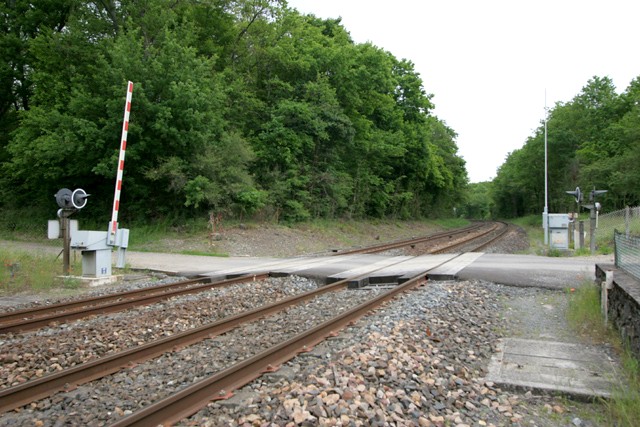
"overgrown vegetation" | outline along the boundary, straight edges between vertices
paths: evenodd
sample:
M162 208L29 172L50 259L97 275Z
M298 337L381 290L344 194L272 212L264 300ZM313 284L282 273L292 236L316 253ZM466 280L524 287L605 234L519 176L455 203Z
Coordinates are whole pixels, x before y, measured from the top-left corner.
M11 250L2 248L0 252L0 294L13 294L23 292L44 292L56 288L76 289L80 286L79 280L71 278L59 278L62 272L62 262L56 256L21 250ZM71 275L81 275L80 259L70 265Z
M603 341L611 338L613 335L607 326L604 324L600 306L600 288L591 282L586 282L570 293L569 304L569 308L567 312L567 318L572 328L581 335L593 338L597 341Z
M135 231L130 234L129 249L140 251L155 251L162 252L173 251L164 243L175 241L197 241L199 249L179 250L185 254L219 256L228 255L216 251L217 233L223 239L226 230L234 229L249 230L260 227L271 227L275 233L279 229L302 233L306 235L313 234L322 235L324 239L333 240L344 247L349 247L355 244L362 244L362 240L367 238L371 241L374 236L381 241L393 240L403 237L415 236L418 228L423 235L441 230L467 226L469 221L461 218L453 219L412 221L389 220L385 219L355 220L318 219L286 225L268 224L250 221L240 223L236 221L222 221L213 230L204 218L185 221L181 226L175 226L168 223L147 225L141 224L135 227ZM207 245L211 250L206 250Z
M600 306L600 288L589 282L584 284L570 294L567 316L568 320L573 329L579 334L597 342L607 341L612 343L620 350L623 368L623 374L627 383L612 391L612 399L602 402L608 412L608 425L614 425L620 427L635 427L640 419L640 363L621 342L618 332L610 325L605 325L603 319Z
M565 256L587 256L591 255L588 240L588 235L585 243L585 247L576 250L572 249L569 251L562 251L550 248L544 245L544 231L542 227L542 214L533 214L517 218L509 219L510 222L523 228L527 234L530 244L531 251L536 254L540 255L556 257ZM607 255L613 253L613 235L609 238L598 239L596 243L596 254Z

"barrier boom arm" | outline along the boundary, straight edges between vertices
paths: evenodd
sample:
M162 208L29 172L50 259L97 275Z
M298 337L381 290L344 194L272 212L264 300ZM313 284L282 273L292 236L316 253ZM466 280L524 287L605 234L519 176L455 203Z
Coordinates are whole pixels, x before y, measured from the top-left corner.
M117 176L115 188L114 199L112 214L112 218L109 227L107 239L107 243L110 245L115 245L116 235L118 227L118 215L122 185L125 156L127 141L127 136L129 124L129 119L131 108L131 104L133 88L133 84L130 80L128 83L122 130L122 134L119 157L117 169Z

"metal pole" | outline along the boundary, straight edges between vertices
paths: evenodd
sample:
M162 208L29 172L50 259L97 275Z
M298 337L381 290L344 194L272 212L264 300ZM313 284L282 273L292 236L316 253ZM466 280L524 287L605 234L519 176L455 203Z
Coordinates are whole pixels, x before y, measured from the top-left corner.
M69 213L65 210L63 210L60 220L61 224L61 228L63 239L63 275L68 276L70 273L70 241L69 218Z
M545 195L545 201L543 217L544 239L544 245L548 245L549 241L548 236L548 164L547 141L547 120L548 112L546 98L546 88L545 90L545 109L544 132L544 173Z

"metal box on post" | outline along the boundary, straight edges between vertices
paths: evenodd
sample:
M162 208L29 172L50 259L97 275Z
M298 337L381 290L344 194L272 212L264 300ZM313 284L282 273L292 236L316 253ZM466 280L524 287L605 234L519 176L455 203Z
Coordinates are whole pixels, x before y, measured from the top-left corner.
M111 255L112 247L106 243L107 232L101 231L78 230L71 237L71 248L82 251L82 260L83 276L96 278L103 277L110 277L112 270L111 265L112 257Z
M550 247L558 249L569 249L569 214L564 213L562 214L548 214L548 219L550 238Z

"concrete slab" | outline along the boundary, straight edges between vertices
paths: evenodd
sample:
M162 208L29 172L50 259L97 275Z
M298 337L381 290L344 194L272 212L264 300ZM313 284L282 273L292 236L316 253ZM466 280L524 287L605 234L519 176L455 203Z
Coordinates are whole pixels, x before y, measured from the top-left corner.
M85 287L98 287L115 283L123 279L124 275L109 275L111 276L97 277L73 276L57 276L56 281L61 283L69 280L76 281Z
M216 257L136 252L127 252L127 262L131 267L180 274L198 275L205 274L211 277L218 277L267 271L279 274L295 274L325 282L329 276L347 277L348 272L360 271L370 264L389 265L369 275L369 283L382 283L401 282L402 277L411 276L430 269L436 269L428 274L430 279L449 280L455 278L463 280L482 280L509 285L534 286L561 289L579 285L586 280L593 280L596 261L588 258L555 258L526 255L467 253L456 259L456 254L425 255L416 257L405 257L406 261L398 264L388 263L387 259L396 257L372 254L360 254L333 256L284 258L254 257ZM454 259L452 263L439 266L444 262Z
M332 283L338 280L337 278L328 279L332 276L340 274L348 270L352 270L381 261L390 257L382 255L362 254L354 254L356 255L337 256L337 261L333 260L330 263L314 265L303 270L298 270L295 274L305 277L311 278L326 283Z
M540 392L556 392L580 398L610 397L612 391L620 382L619 375L612 360L601 347L570 343L511 338L504 338L499 345L499 352L491 359L486 380L493 382L503 387L530 389Z
M226 257L200 256L176 254L128 251L126 257L126 262L131 268L140 269L145 269L180 275L185 272L190 272L199 274L219 270L242 267L245 268L252 268L259 265L270 265L284 261L280 258L258 257Z
M397 282L400 277L407 276L412 277L420 273L434 268L456 257L458 254L440 254L436 255L424 255L410 258L401 263L391 265L369 275L369 283L388 283Z
M461 254L453 258L429 271L427 275L428 278L434 280L452 280L457 278L457 273L474 262L484 254L480 252L470 252Z
M293 262L281 266L271 272L272 275L279 276L295 274L302 275L298 273L320 266L328 266L334 264L343 263L349 260L354 260L362 255L345 255L343 256L327 256L310 258L306 258L300 262L293 260Z
M387 267L400 264L413 258L409 256L396 256L392 257L381 257L376 260L374 258L370 263L346 270L340 272L327 277L328 282L336 282L348 278L366 275L367 280L369 273L373 270L381 270Z
M324 264L336 257L320 257L316 258L308 257L302 257L300 258L276 259L254 264L246 265L248 264L237 265L230 268L217 269L212 271L198 273L202 276L210 276L214 277L221 276L234 276L266 271L271 272L279 272L288 271L290 275L297 270L306 269L309 265L320 264Z

